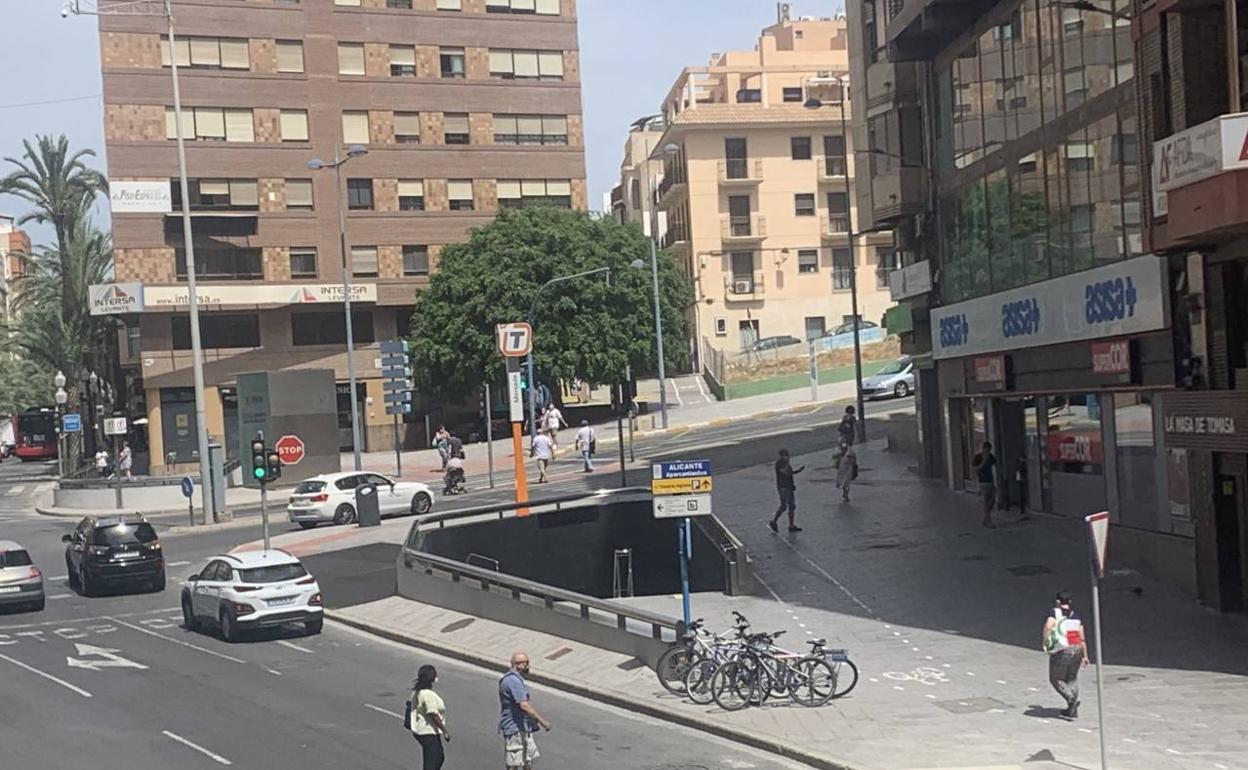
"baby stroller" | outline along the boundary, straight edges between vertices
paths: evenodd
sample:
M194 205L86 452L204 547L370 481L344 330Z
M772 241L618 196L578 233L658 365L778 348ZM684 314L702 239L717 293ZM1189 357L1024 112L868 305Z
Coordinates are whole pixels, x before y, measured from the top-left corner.
M448 466L444 476L444 483L443 496L463 494L467 491L465 485L466 477L461 463L451 462Z

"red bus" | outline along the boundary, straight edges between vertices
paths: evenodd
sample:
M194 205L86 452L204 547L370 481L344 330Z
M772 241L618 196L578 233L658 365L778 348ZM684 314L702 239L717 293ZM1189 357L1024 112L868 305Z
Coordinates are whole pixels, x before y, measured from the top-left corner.
M57 412L54 407L32 407L13 417L14 429L15 453L21 461L52 459L58 457L58 448L56 428Z

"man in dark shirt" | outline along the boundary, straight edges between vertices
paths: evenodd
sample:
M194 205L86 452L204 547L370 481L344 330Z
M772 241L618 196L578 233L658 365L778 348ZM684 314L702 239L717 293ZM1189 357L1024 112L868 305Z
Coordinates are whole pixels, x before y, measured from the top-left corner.
M992 518L992 511L994 507L996 498L995 469L998 460L992 452L992 446L990 442L984 442L981 453L976 455L973 462L976 471L980 495L983 506L983 526L990 528L995 528Z
M788 514L788 532L800 532L802 528L795 526L795 514L796 508L794 475L804 470L804 465L794 470L790 463L790 456L787 449L781 449L775 465L776 482L780 501L779 507L768 524L769 528L774 532L778 532L778 520L787 508Z

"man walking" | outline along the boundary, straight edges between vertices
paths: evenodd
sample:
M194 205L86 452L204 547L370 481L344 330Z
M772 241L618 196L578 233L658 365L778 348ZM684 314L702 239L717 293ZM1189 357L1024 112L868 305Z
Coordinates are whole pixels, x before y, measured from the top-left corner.
M990 442L984 441L982 451L973 458L973 466L976 471L983 511L983 526L989 528L995 528L992 518L992 512L995 505L996 496L995 470L997 463L997 459L992 451L992 446Z
M540 756L533 734L539 727L548 731L552 728L553 724L532 706L530 692L525 678L531 669L527 653L517 652L511 656L511 669L500 679L499 686L500 707L501 711L499 729L505 741L505 768L518 768L522 770L531 770L533 761Z
M801 532L801 528L795 525L796 504L794 475L804 470L804 466L793 469L790 462L790 455L788 449L781 449L775 465L776 482L780 501L780 505L772 518L768 523L769 528L774 532L778 532L778 520L787 508L788 514L788 532Z
M1071 607L1072 601L1068 592L1059 592L1056 597L1055 605L1046 619L1042 634L1042 648L1049 656L1049 678L1051 684L1067 703L1067 707L1061 715L1073 720L1078 717L1079 695L1078 676L1081 667L1089 664L1082 624Z
M546 483L547 479L546 475L547 469L554 455L554 446L550 437L544 433L540 433L532 439L531 453L535 459L539 473L538 483Z
M592 456L596 449L596 438L592 429L589 425L588 420L582 420L575 439L576 447L580 453L583 460L584 472L589 473L593 472Z

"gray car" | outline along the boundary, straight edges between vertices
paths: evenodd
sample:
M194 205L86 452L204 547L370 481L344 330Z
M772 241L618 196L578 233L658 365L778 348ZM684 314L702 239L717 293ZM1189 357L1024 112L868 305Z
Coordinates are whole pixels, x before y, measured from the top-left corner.
M869 399L891 397L903 398L910 395L914 392L915 379L912 360L908 357L902 357L888 364L874 375L863 378L863 397Z
M42 573L33 563L29 553L20 545L14 541L0 540L0 607L24 606L37 611L43 610L45 606L45 597Z

